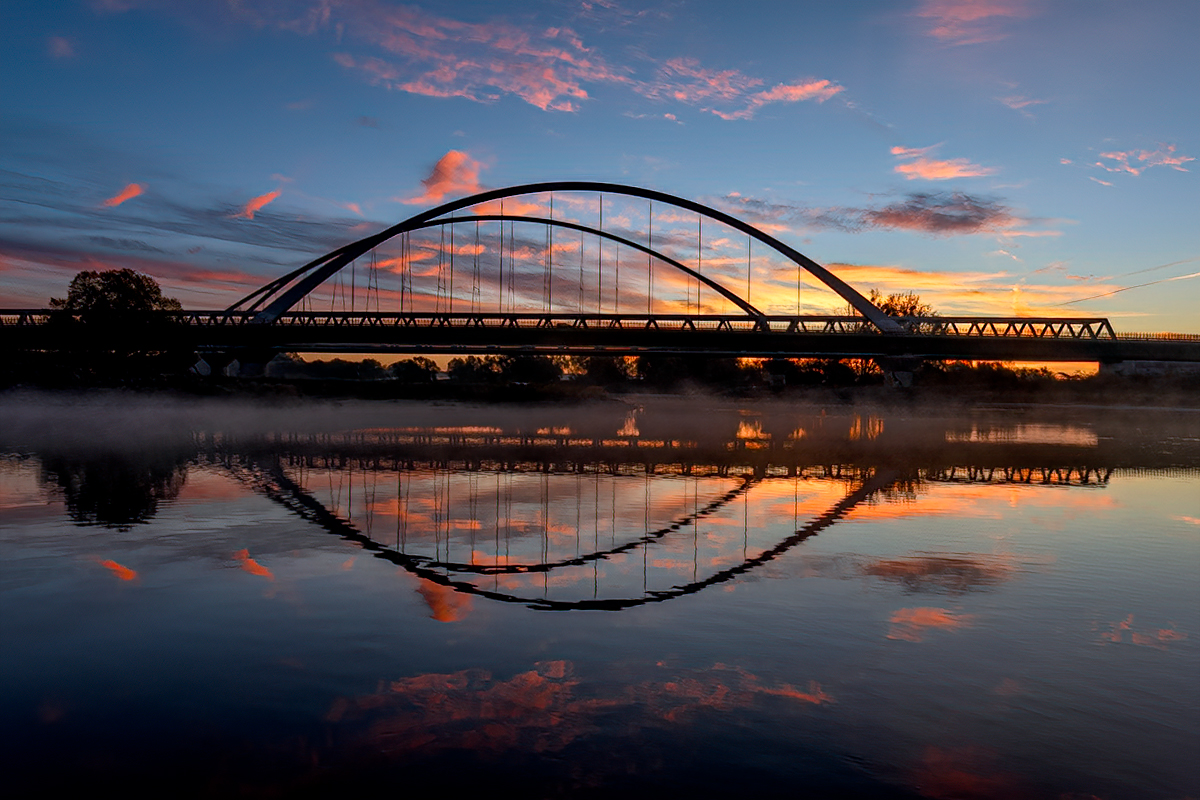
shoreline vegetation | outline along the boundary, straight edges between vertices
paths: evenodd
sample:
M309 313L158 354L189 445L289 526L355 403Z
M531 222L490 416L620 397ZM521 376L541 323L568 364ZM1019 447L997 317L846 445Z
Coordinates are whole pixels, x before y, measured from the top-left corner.
M268 400L333 399L451 401L503 404L570 404L600 401L632 401L651 396L709 396L746 401L764 400L845 405L865 403L892 406L933 403L957 406L992 405L1085 405L1175 408L1200 408L1200 372L1150 377L1104 373L1076 376L994 362L925 363L915 371L911 387L896 385L870 360L770 360L682 358L644 356L639 358L523 356L452 358L443 371L428 357L404 358L386 367L374 359L306 360L292 353L273 358L255 378L205 374L162 356L128 357L108 363L52 359L53 363L11 362L0 374L0 392L28 390L79 392L114 389L211 397L225 396Z

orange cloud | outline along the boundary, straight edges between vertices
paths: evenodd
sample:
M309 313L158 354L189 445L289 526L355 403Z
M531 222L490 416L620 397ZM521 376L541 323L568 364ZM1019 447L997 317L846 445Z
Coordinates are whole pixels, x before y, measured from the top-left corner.
M123 581L131 581L137 579L137 572L112 560L103 560L98 563L108 569L118 578Z
M1154 151L1140 150L1104 152L1100 154L1101 161L1095 162L1094 166L1099 167L1109 172L1126 172L1136 176L1153 166L1168 166L1175 170L1185 172L1190 171L1182 165L1197 159L1175 154L1176 145L1163 145Z
M266 194L258 196L250 200L244 207L242 211L234 215L235 218L242 218L252 220L256 212L275 200L280 196L280 191L276 190Z
M477 177L481 164L465 153L457 150L450 150L438 160L428 177L421 181L426 190L420 196L401 201L407 204L426 204L438 202L448 194L473 194L482 190Z
M902 608L889 617L892 625L886 638L918 642L922 641L927 629L957 630L970 625L971 616L957 614L946 609L933 607Z
M1016 19L1028 17L1033 13L1027 0L925 0L915 15L931 20L932 26L928 31L929 35L953 45L973 44L1001 39L1006 35L1000 28L1000 21L1006 19Z
M995 174L997 169L974 164L964 158L942 160L920 157L906 163L899 164L894 167L894 171L899 174L904 175L906 179L945 180L967 177L980 177Z
M145 190L145 186L135 183L130 183L118 194L103 201L102 205L106 207L116 207L129 200L142 194Z
M243 570L253 575L263 577L270 581L274 581L274 576L271 570L261 565L254 559L248 556L248 549L242 549L233 553L233 559L239 562Z

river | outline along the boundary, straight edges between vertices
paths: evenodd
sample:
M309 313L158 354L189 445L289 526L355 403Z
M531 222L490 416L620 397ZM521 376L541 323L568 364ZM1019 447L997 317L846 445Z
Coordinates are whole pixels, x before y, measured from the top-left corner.
M290 796L482 791L494 796L755 796L993 798L1178 798L1200 795L1200 412L1190 410L860 407L657 397L570 407L198 399L106 394L84 397L11 393L0 399L0 714L5 782L20 796L118 786L124 794Z

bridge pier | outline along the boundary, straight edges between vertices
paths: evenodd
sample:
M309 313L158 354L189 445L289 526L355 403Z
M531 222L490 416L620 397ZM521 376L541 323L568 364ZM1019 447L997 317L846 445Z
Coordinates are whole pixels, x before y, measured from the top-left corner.
M915 373L923 363L923 358L908 355L895 357L879 357L875 359L884 374L885 382L890 387L910 388L913 384Z

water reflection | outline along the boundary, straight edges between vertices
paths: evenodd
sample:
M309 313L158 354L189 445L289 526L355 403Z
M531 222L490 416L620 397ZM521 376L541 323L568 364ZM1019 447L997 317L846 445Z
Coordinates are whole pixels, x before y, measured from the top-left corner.
M73 453L49 453L41 456L42 483L60 490L71 519L81 525L97 525L124 530L149 521L156 513L160 504L176 499L186 479L189 454L170 451L153 450L136 453L117 451L79 454Z
M1186 796L1197 783L1172 754L1194 742L1196 590L1182 566L1194 562L1200 451L1196 420L1167 421L1144 435L1120 434L1121 414L1041 420L997 413L945 418L880 410L724 407L691 414L647 403L643 408L512 409L394 405L241 409L200 405L162 421L133 407L49 425L8 415L0 429L0 538L14 567L0 577L7 647L1 732L11 742L19 790L59 780L85 787L117 777L205 772L205 794L330 794L373 775L367 794L431 788L413 774L487 790L502 778L534 797L588 792L790 795L801 785L819 796L1038 797Z

